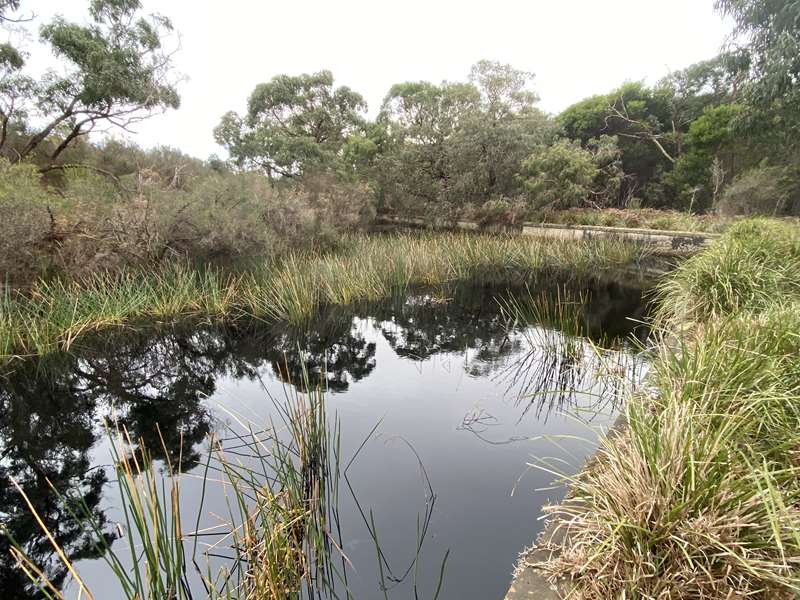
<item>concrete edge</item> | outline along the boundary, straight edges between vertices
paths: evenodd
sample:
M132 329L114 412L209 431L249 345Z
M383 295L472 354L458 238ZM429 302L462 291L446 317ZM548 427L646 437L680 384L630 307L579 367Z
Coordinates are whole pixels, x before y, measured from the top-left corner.
M456 230L513 234L564 240L603 239L613 239L642 244L650 247L656 254L681 256L697 252L719 238L719 234L665 230L596 226L575 226L546 223L523 223L515 225L482 224L474 221L436 222L432 223L420 218L406 218L383 216L378 219L378 223L395 227L428 228L444 230Z
M546 562L554 556L558 548L562 546L567 534L556 519L551 518L546 521L544 529L536 539L533 545L523 550L518 559L510 586L504 600L563 600L569 593L569 582L564 580L553 583L533 565ZM611 440L624 434L627 429L627 420L623 412L604 435L602 439ZM599 458L597 450L588 457L579 474L593 468ZM570 486L567 486L565 497L570 496ZM642 383L640 387L645 388L647 383Z

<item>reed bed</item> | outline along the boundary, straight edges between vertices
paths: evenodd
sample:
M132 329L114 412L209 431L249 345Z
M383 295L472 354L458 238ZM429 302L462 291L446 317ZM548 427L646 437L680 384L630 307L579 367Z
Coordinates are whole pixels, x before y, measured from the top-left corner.
M231 320L244 317L284 321L303 327L323 304L341 305L384 298L403 293L412 285L436 286L466 280L491 282L528 281L549 272L564 271L579 276L634 263L644 255L644 248L620 242L599 240L582 243L536 240L516 236L447 233L439 234L353 235L343 238L334 253L298 253L271 259L244 272L226 272L175 264L151 272L103 273L77 281L42 281L26 292L5 292L0 301L0 358L6 359L67 349L85 332L111 326L129 325L145 319L170 320L188 317Z
M656 347L649 387L629 397L625 409L628 426L624 432L603 437L597 457L581 474L566 478L571 492L561 504L547 509L559 534L541 541L540 546L552 550L551 559L534 565L566 585L570 598L585 600L615 598L638 599L795 599L800 591L800 365L800 236L794 227L761 220L734 224L722 239L708 250L688 260L662 282L657 295Z

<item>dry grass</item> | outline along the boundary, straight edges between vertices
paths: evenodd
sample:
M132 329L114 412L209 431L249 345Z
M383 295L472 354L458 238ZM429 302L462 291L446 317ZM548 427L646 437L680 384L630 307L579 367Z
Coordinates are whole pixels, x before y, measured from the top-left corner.
M652 394L644 391L628 399L626 432L603 439L596 462L577 476L569 478L570 497L548 511L565 538L551 547L553 559L537 565L554 579L565 578L572 588L569 597L582 600L619 599L705 599L710 600L795 598L800 590L800 367L800 294L792 275L800 268L796 230L764 221L736 225L717 245L685 263L662 284L660 294L660 344L653 363Z

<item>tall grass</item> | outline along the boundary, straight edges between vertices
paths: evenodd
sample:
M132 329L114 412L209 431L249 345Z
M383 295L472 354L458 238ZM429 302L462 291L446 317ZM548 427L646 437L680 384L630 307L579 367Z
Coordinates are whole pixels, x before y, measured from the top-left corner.
M562 539L555 536L541 541L554 552L550 560L536 565L556 579L566 578L573 598L710 599L750 598L765 599L796 598L800 590L800 425L800 296L800 255L797 230L783 224L755 221L735 224L716 245L685 263L660 284L658 300L658 343L650 384L653 389L630 397L626 405L627 430L603 439L597 459L579 475L567 478L571 485L569 498L549 510Z
M5 291L0 301L0 359L68 349L81 334L104 327L131 324L144 319L172 320L178 318L235 319L243 316L283 321L303 327L323 303L341 305L390 297L416 285L442 285L461 280L494 282L530 280L551 271L564 271L579 276L635 262L644 252L640 247L614 241L569 242L533 240L514 236L451 233L416 235L354 235L343 238L336 252L293 254L274 259L243 273L232 273L211 269L199 270L181 263L148 273L98 274L76 281L42 281L26 292Z
M659 323L667 327L707 322L749 310L763 310L776 302L800 297L800 227L789 223L762 219L741 222L732 226L724 237L707 250L678 266L672 276L664 279L658 287Z
M73 520L84 534L88 535L94 548L103 559L119 586L119 595L130 600L161 599L188 600L192 597L186 576L188 561L183 542L184 538L180 505L180 474L173 471L171 464L167 463L167 473L165 477L156 472L150 452L142 446L136 451L126 430L108 431L117 485L122 502L122 519L118 527L118 535L127 548L127 556L116 551L111 545L115 536L103 530L103 525L81 495L53 488L52 492L67 508L65 518ZM64 594L27 555L23 547L11 539L13 556L35 586L42 590L47 598L65 600ZM79 587L80 595L91 599L104 597L89 590L72 563L51 534L22 489L12 480L58 557Z
M288 385L285 399L274 401L280 417L278 422L256 429L252 423L239 422L240 427L231 427L227 437L213 438L205 466L201 503L195 519L186 524L181 510L181 486L184 476L167 463L166 473L158 474L151 455L141 441L131 440L126 429L108 429L122 516L118 529L121 540L116 542L82 498L53 488L53 495L64 501L68 514L103 558L119 587L117 594L130 600L190 600L202 584L209 599L248 600L283 600L301 597L304 586L309 592L332 589L338 575L333 563L340 551L332 536L338 496L339 462L339 422L327 416L324 391L304 373L303 393ZM12 539L12 553L18 564L47 598L65 600L64 594L27 555L24 548ZM208 486L222 485L227 493L229 512L221 526L199 530ZM39 517L31 502L27 504L84 598L103 598L97 589L93 594ZM228 548L228 560L220 564L213 558ZM27 502L23 489L17 488Z

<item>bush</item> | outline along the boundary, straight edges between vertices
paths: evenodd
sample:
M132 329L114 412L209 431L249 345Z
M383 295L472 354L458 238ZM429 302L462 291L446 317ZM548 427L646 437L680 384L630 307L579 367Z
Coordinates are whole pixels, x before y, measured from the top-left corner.
M520 198L510 198L500 197L489 200L474 210L466 217L476 221L482 225L492 225L513 226L523 221L526 217L528 213L528 209L526 201Z
M86 169L66 169L59 179L60 190L42 186L35 166L2 164L0 168L0 251L0 276L16 285L25 285L40 277L58 274L77 278L96 272L150 267L176 259L230 266L267 257L291 249L332 247L343 233L364 227L374 216L371 191L363 185L343 183L331 176L312 177L300 182L284 182L273 188L265 177L254 173L222 173L211 170L198 171L177 185L174 173L143 169L117 179Z
M33 272L40 273L49 269L53 240L53 231L55 224L49 205L53 198L41 184L38 170L32 165L27 164L11 165L6 159L0 159L0 267L1 283L18 281L27 274Z
M281 243L287 247L311 246L323 248L335 245L342 233L363 228L374 220L375 210L373 194L367 185L355 183L344 183L329 175L317 175L278 190L265 207L265 218Z
M524 182L534 207L569 208L589 203L595 206L609 206L618 203L624 177L617 137L604 135L589 140L583 148L578 140L560 139L550 146L539 149L523 163Z
M578 140L560 139L551 146L543 148L534 153L523 163L524 183L530 195L531 202L535 207L554 206L565 208L577 206L584 202L588 196L593 182L599 172L591 152L582 148Z
M800 183L796 175L786 168L782 167L758 167L745 172L734 179L724 192L717 206L719 212L726 215L757 215L780 216L788 214L800 207Z

